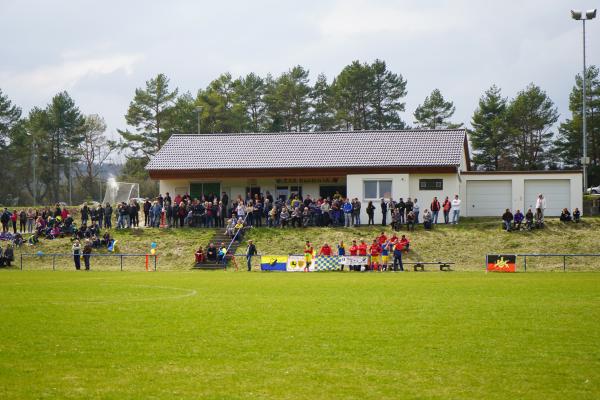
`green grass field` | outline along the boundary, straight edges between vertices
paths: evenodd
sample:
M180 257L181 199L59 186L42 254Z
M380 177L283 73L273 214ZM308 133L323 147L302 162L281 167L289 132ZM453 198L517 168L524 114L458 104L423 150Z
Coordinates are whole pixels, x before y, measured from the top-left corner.
M333 399L596 399L600 397L600 273L487 274L479 272L378 274L174 272L149 273L17 271L1 271L0 276L0 398L5 399L142 399Z

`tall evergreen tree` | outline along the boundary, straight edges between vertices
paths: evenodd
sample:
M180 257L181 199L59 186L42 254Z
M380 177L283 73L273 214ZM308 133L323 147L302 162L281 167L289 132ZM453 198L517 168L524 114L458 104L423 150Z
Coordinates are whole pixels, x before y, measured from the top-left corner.
M572 116L560 124L557 138L554 142L554 152L563 165L568 168L581 168L582 144L582 94L583 82L581 74L577 74L575 78L575 84L569 97L569 108ZM596 66L589 66L586 72L586 115L588 146L588 156L590 160L590 167L588 171L590 182L600 183L600 69Z
M153 155L159 150L169 137L171 133L164 127L168 126L171 112L178 93L178 88L170 91L169 86L169 79L163 74L159 74L155 77L147 81L145 89L139 88L135 90L134 100L130 103L128 111L125 117L128 124L134 127L136 132L124 131L118 130L126 142L127 148L131 149L135 153L140 153L146 155Z
M476 166L481 167L487 170L500 170L501 161L507 157L508 146L510 145L510 137L506 125L506 117L507 99L502 97L500 88L494 85L492 85L479 100L479 104L478 108L473 115L471 124L473 128L470 132L470 138L474 151L474 155L473 159Z
M12 152L10 148L11 141L11 137L15 129L20 122L21 118L21 109L15 105L13 105L8 96L4 95L0 88L0 165L2 166L0 169L0 182L5 182L14 181L11 179L12 165ZM12 195L6 190L2 190L0 193L0 202L6 202Z
M354 129L359 130L370 129L370 125L372 110L371 106L373 95L373 71L368 64L362 64L358 61L353 61L350 65L346 66L334 80L332 86L335 102L336 114L335 116L338 126L344 129Z
M235 83L230 73L224 73L210 83L205 90L200 90L196 100L197 104L201 109L201 123L204 128L202 132L217 133L229 133L242 131L248 120L242 107L237 101L237 97L235 91Z
M405 103L401 101L407 95L406 86L407 82L400 74L396 74L388 70L385 62L377 59L370 67L372 71L372 83L373 87L372 94L372 99L373 117L372 128L379 129L405 129L406 125L401 119L399 113L405 111Z
M265 81L261 77L254 73L250 73L244 77L238 79L234 87L236 94L236 103L238 103L248 118L248 125L246 130L253 132L260 132L266 118L265 111L265 103L264 99L265 91Z
M559 115L554 103L540 87L530 83L527 88L519 92L516 97L509 104L507 108L507 121L512 143L511 150L515 158L515 167L520 170L533 170L543 168L550 155L548 150L553 136L551 128L558 119Z
M415 118L415 122L420 128L433 129L453 129L461 127L463 123L455 124L448 120L454 115L455 109L453 102L445 100L441 93L438 89L434 89L430 95L426 97L425 101L417 107L414 114Z
M333 104L332 91L330 86L328 85L326 76L323 74L319 74L315 83L312 89L311 96L312 109L311 116L311 123L313 130L320 131L328 131L334 129L335 120L332 110Z

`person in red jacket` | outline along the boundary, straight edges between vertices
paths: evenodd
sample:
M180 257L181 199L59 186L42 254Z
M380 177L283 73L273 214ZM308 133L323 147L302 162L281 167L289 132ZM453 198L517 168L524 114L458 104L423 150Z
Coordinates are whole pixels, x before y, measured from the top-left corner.
M403 234L399 242L398 243L403 251L408 252L409 250L410 242L406 236L404 235Z
M370 269L373 270L379 270L380 260L380 256L382 248L381 247L377 240L373 240L373 242L369 248L370 256L371 254L370 261Z
M331 256L332 254L332 250L328 243L324 243L324 245L320 248L319 253L320 256Z
M441 208L440 202L438 201L437 197L434 197L431 203L430 208L432 215L432 223L437 224L438 222L438 215Z
M387 242L388 239L384 232L382 230L381 235L378 236L377 240L380 245L382 245Z
M360 243L358 246L358 255L361 256L366 256L368 247L364 240L365 239L361 239Z
M349 251L350 256L357 256L358 252L358 247L355 240L352 241L352 246L350 246Z
M399 239L396 234L395 232L389 240L389 243L393 244L393 245L397 243Z

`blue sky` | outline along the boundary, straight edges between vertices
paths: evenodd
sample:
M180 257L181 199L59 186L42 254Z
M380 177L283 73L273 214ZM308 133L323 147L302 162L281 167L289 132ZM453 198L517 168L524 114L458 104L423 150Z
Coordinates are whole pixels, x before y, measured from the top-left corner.
M555 102L563 119L569 115L568 98L575 74L582 69L581 23L571 20L569 10L576 7L583 9L597 7L600 3L588 0L454 1L366 1L362 0L280 1L68 1L0 0L0 33L4 39L0 45L0 88L26 112L32 107L45 105L56 92L67 90L85 114L98 113L107 120L110 135L115 135L116 129L126 127L124 116L135 89L160 72L169 75L173 87L194 93L226 70L236 76L252 72L277 75L298 63L310 70L312 78L323 71L331 80L351 60L371 61L377 58L385 60L392 71L402 74L408 81L407 109L402 118L412 124L414 110L434 88L439 88L445 97L454 101L456 106L455 121L468 122L483 91L494 83L502 88L504 95L510 97L531 82L540 85ZM588 64L600 65L600 18L588 23Z

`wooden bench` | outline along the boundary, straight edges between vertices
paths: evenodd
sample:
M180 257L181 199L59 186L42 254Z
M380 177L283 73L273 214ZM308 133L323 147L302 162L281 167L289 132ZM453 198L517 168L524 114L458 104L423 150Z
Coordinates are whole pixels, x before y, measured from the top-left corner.
M407 263L413 265L414 271L424 271L425 264L426 265L438 265L441 272L442 271L451 271L451 267L450 266L456 264L452 262L441 262L437 261L439 262L419 262Z

